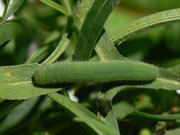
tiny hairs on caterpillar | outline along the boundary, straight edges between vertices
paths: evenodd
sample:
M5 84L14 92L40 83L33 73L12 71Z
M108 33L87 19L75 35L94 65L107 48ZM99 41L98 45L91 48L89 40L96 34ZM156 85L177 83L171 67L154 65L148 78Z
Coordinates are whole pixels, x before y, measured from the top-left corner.
M50 86L62 84L67 83L88 83L93 82L97 83L118 82L124 81L127 82L137 82L141 83L155 80L157 76L159 71L158 68L152 65L141 62L135 62L126 60L124 61L118 61L96 62L61 62L53 64L45 65L35 72L33 76L33 81L34 85L39 86Z

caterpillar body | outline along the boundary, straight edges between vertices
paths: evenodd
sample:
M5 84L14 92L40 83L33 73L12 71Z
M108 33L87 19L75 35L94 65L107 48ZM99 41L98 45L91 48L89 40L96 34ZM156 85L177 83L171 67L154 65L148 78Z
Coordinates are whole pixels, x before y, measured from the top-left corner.
M120 81L131 82L144 82L151 81L155 80L157 76L159 71L158 68L152 65L140 62L136 62L125 60L127 61L119 61L97 62L62 62L53 64L45 65L34 73L33 78L33 82L35 85L42 86L50 86L57 85L65 83L86 83L93 82L97 83L116 82Z

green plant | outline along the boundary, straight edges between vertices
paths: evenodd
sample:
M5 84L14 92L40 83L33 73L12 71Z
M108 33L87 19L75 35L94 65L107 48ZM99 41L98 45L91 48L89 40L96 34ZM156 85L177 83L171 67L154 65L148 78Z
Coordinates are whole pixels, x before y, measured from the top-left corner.
M180 21L180 8L164 11L153 14L127 24L128 19L132 20L131 14L124 8L124 18L119 19L119 9L118 5L120 0L43 0L31 2L22 0L17 1L13 0L4 0L5 8L2 16L0 19L0 56L1 60L0 75L0 134L12 135L17 134L47 135L62 134L71 134L112 135L133 135L138 134L140 135L163 134L165 131L167 135L175 135L180 133L180 96L177 91L180 90L180 56L179 37L180 29L178 21ZM75 102L70 99L69 94L72 89L80 102ZM167 54L158 58L154 53L158 54L162 49L163 44ZM33 47L34 42L38 47L31 56L27 56ZM120 21L126 26L114 25L115 21ZM162 25L166 26L147 32L144 32ZM12 19L7 19L12 15L16 16ZM66 77L67 73L69 75L62 81L60 78ZM118 76L115 72L119 72L122 76ZM136 61L144 61L149 64ZM121 3L126 5L126 1ZM142 32L146 33L138 36ZM58 60L58 64L51 64L57 62Z

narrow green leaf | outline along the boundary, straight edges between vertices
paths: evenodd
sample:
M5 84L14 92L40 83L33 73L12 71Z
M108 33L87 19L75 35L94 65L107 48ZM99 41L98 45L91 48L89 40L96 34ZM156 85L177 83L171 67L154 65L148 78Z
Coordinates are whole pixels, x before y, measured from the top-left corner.
M92 52L95 47L96 42L99 36L103 29L104 24L109 15L117 5L120 1L121 0L95 0L95 1L93 4L86 17L82 27L81 30L78 40L77 44L73 58L75 60L88 60L90 57Z
M7 1L3 15L3 19L4 21L8 19L8 17L12 15L19 9L22 4L23 4L24 0L7 0Z
M88 125L92 124L93 125L99 129L101 129L102 132L103 130L106 134L103 135L119 135L118 131L117 133L116 130L114 130L103 123L95 119L93 119L89 117L83 118L77 117L73 120L86 123ZM98 133L101 134L103 133Z
M120 44L133 36L141 32L143 32L155 27L174 22L180 21L180 8L176 9L175 9L162 12L157 13L140 19L133 22L124 26L125 27L121 27L117 30L110 34L111 39L116 43Z
M114 45L113 41L111 40L109 36L106 32L105 30L104 32L101 36L95 48L95 50L99 57L101 61L112 60L121 60L126 59L121 55L120 54ZM79 3L78 6L78 11L77 15L80 19L81 22L83 22L85 17L88 12L94 1L95 0L84 0L86 1L81 1L80 5Z
M170 121L180 119L180 114L173 114L169 115L171 114L167 115L164 115L150 114L137 111L134 111L134 112L130 114L130 115L134 116L139 117L150 119L161 121Z
M30 98L36 96L44 95L53 92L55 92L62 89L48 88L43 88L35 87L32 83L32 76L35 70L36 71L40 66L41 68L41 65L35 64L29 64L31 65L26 65L8 66L4 66L0 67L0 98L4 99L15 100L21 100Z
M94 114L83 106L82 105L71 100L67 97L57 93L51 93L53 94L49 94L50 99L51 98L67 110L69 111L76 116L79 117L83 118L89 116L87 117L91 117L94 118L98 120L95 114Z
M86 108L80 104L72 101L67 97L59 94L57 93L51 93L53 94L49 94L49 97L55 101L69 112L74 116L78 117L82 119L90 118L96 121L102 122L96 117L96 115L94 114ZM92 123L88 123L88 126L92 128L98 135L106 135L105 131L104 131L100 129Z
M52 0L40 0L41 2L49 6L63 14L67 16L69 16L69 15L66 10L63 6L57 3Z
M67 34L64 34L58 45L51 55L42 63L44 64L48 64L52 63L57 60L57 58L61 56L67 47L69 45L70 41L67 37Z

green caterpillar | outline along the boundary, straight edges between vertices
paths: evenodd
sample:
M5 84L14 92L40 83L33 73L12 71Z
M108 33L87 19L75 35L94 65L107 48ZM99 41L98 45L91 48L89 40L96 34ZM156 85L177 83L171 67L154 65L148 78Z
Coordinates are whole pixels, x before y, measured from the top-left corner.
M129 82L144 82L151 81L155 80L158 73L158 68L152 65L147 64L140 62L135 62L129 61L125 60L127 61L119 61L97 62L66 62L58 63L47 65L44 66L35 72L33 76L33 83L38 86L50 86L57 85L65 83L86 83L93 82L97 83L116 82L122 81Z

